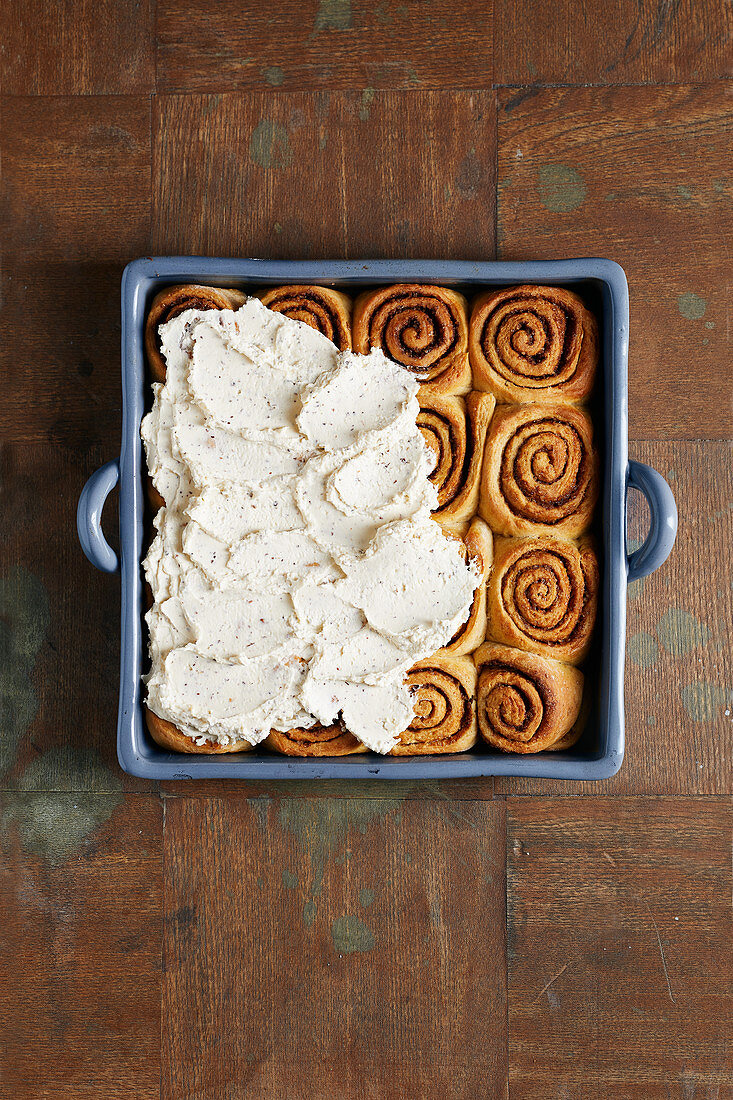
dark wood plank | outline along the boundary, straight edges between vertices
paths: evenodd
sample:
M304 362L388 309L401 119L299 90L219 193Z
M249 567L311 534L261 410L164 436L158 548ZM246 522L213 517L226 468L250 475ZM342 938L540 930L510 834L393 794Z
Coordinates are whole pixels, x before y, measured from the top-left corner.
M494 778L480 778L405 781L380 779L364 780L287 780L266 782L262 781L228 780L224 788L218 780L161 781L159 787L162 794L201 798L221 796L223 791L247 796L252 799L269 799L285 797L292 799L316 798L360 800L406 799L450 802L483 801L494 797Z
M3 165L2 196L4 209L0 371L0 432L6 441L31 442L51 440L82 451L94 443L119 438L120 410L119 349L119 280L125 263L148 250L150 171L150 109L144 97L8 99L3 105L0 151Z
M413 0L397 3L392 0L310 0L296 8L282 0L270 4L181 0L159 0L157 7L157 72L160 91L223 91L244 88L284 87L290 90L356 88L486 87L492 80L492 3L477 5L468 0L454 0L450 7Z
M505 1098L504 867L503 806L498 803L443 805L430 802L240 799L232 796L218 799L167 798L165 841L166 890L163 1066L164 1098L275 1100L303 1096L389 1100L406 1097Z
M693 87L523 90L501 92L499 121L498 246L500 258L544 258L602 254L618 261L627 269L631 299L630 382L630 429L632 438L729 438L733 429L731 402L710 399L730 390L730 342L726 283L731 281L730 239L733 235L733 219L729 176L731 107L723 85Z
M615 1096L630 1100L665 1100L669 1097L728 1097L733 1095L733 1002L730 979L733 963L730 917L732 808L729 800L716 799L510 799L507 803L507 915L510 1096L530 1100L558 1097L575 1100Z
M296 258L400 256L404 257L491 258L494 252L495 99L492 92L415 92L307 94L292 93L202 96L163 96L156 100L154 122L155 150L153 248L158 252Z
M730 75L730 20L725 5L715 2L701 3L696 0L618 0L614 3L587 5L578 0L561 0L550 5L539 5L531 0L495 0L495 80L501 84L604 84L702 81Z
M75 515L77 498L88 475L111 456L119 441L112 441L105 450L96 447L78 454L54 445L0 445L0 471L4 513L13 520L7 524L0 545L0 788L35 790L117 792L124 784L116 759L117 702L119 681L119 577L99 573L84 558L76 536ZM116 502L114 494L105 510L104 527L114 541ZM125 788L150 789L151 782L124 777Z
M160 1095L161 847L161 807L157 798L114 794L6 793L0 796L0 834L3 844L0 871L0 909L4 946L0 959L0 1013L3 1023L0 1093L15 1100L86 1098L90 1100L152 1100Z
M17 0L9 0L3 6L3 50L0 56L0 88L4 94L25 95L85 95L153 92L155 69L152 0L38 0L32 4Z
M626 710L627 753L621 771L608 782L567 784L561 782L497 779L496 791L508 793L577 794L733 794L733 649L731 642L733 599L729 564L733 533L733 473L728 446L720 442L631 444L630 456L653 466L667 477L676 497L680 520L676 545L668 562L656 573L630 586L627 611ZM632 545L638 545L648 532L648 509L638 493L629 494L629 535Z

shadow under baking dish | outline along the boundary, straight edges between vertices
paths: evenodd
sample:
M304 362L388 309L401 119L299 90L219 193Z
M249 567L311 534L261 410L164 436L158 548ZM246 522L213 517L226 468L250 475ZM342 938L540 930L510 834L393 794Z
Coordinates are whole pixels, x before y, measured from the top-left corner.
M119 469L122 602L121 628L122 640L117 756L123 769L134 776L161 779L229 777L256 779L311 778L398 778L402 780L501 775L577 780L604 779L614 774L622 764L624 748L623 680L625 643L625 612L628 565L625 541L627 458L627 365L629 318L628 291L624 272L616 263L598 258L542 262L340 261L300 262L183 257L142 258L127 265L122 280L122 349L123 427ZM247 290L288 283L323 284L354 294L368 287L404 282L430 283L453 287L471 299L481 288L532 283L565 286L580 294L599 319L601 346L599 383L591 410L603 471L596 525L599 544L602 594L593 650L585 671L592 704L584 734L573 749L529 755L502 754L481 742L469 752L439 756L383 757L373 753L334 758L290 758L261 749L243 754L195 755L169 753L155 744L144 726L142 676L147 660L143 615L142 557L144 501L140 423L149 401L143 347L145 316L154 295L169 284L196 283Z

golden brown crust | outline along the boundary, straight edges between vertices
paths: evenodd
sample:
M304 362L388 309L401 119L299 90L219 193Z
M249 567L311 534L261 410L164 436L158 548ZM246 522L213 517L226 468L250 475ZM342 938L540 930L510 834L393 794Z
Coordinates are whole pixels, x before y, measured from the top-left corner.
M165 500L155 486L149 474L150 473L146 473L145 478L145 490L148 503L153 514L157 513L161 508L165 506Z
M538 403L559 401L582 402L587 400L593 388L599 353L598 325L595 318L576 294L560 288L523 285L481 294L473 303L469 333L469 352L475 388L493 393L499 402Z
M584 683L582 698L578 716L568 733L557 741L551 746L551 751L562 751L574 746L578 741L584 731L590 711L590 704L591 702L587 683Z
M557 404L553 405L515 405L497 407L492 420L492 430L487 441L482 472L479 505L479 512L495 533L510 536L549 534L577 537L589 528L598 494L598 456L593 441L593 425L587 413L574 405Z
M194 740L170 722L161 718L145 706L144 709L147 728L154 740L162 747L171 751L195 754L218 754L250 751L255 747L248 742L241 739L225 746L209 740L200 745L196 744Z
M486 634L487 620L487 584L492 564L493 550L493 538L490 529L478 516L468 523L443 526L444 533L460 539L464 547L466 560L473 563L479 571L480 581L475 593L468 618L458 629L448 644L437 652L436 656L463 656L469 654L483 642Z
M334 757L366 752L367 748L352 734L339 723L326 726L317 723L311 728L294 728L284 733L272 730L264 742L264 746L279 754L302 757Z
M418 755L452 753L468 750L475 744L477 736L475 701L476 669L471 659L466 657L437 656L418 662L407 674L406 680L412 690L415 716L409 728L401 734L400 741L391 751L391 755Z
M471 372L468 357L468 305L464 296L446 288L424 284L398 284L362 293L355 302L352 324L354 351L366 354L374 347L380 348L388 357L406 367L430 391L435 393L461 395L471 390Z
M333 342L340 351L351 350L352 346L351 327L351 299L344 294L331 288L312 285L287 285L276 287L258 295L265 306L296 320L301 321L320 332Z
M548 658L491 642L486 642L473 654L477 672L476 707L479 733L486 742L500 751L524 754L537 752L560 745L569 746L580 711L583 694L584 675L577 669Z
M569 540L547 537L517 539L497 538L494 547L494 561L488 586L488 636L491 640L575 665L584 660L590 647L597 610L599 575L598 563L592 539L586 536L577 544Z
M418 396L420 407L417 423L426 442L435 455L436 464L429 478L437 489L439 506L432 516L440 522L459 522L467 520L476 513L479 495L480 479L485 443L490 421L495 407L495 400L491 394L469 393L465 399L454 396L440 396L423 387Z
M146 357L151 374L155 381L165 382L166 367L160 351L159 326L188 309L238 309L247 298L241 291L202 286L194 284L187 284L178 286L169 287L157 294L152 303L146 319L144 339Z

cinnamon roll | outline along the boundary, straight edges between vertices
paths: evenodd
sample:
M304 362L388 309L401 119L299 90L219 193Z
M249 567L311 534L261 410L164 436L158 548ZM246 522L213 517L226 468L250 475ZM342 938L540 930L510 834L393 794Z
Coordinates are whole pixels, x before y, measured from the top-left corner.
M326 726L317 723L311 727L290 729L286 732L272 731L264 741L264 746L279 754L302 757L335 757L368 751L364 745L360 742L339 723Z
M432 515L440 522L459 522L474 516L478 504L481 469L487 432L495 406L495 400L491 394L469 393L466 398L441 396L422 390L418 396L420 407L417 423L429 447L435 455L435 466L429 478L438 491L438 508Z
M527 754L557 747L568 747L579 737L582 724L578 721L583 697L583 674L574 667L518 649L487 642L473 654L477 672L476 700L478 729L483 740L500 751Z
M417 284L399 284L363 293L357 299L354 307L353 324L354 351L367 354L372 347L380 348L388 357L404 366L436 394L465 394L471 390L471 371L468 359L468 311L466 299L455 291L436 286Z
M259 296L264 305L270 309L307 324L327 337L342 351L352 349L351 326L351 299L344 294L330 288L313 285L286 285L269 290Z
M496 538L494 551L494 561L488 586L488 637L492 640L575 665L585 659L591 643L597 608L599 573L597 558L591 538L585 537L578 544L553 537L519 539Z
M492 564L493 542L491 531L481 519L476 517L470 523L443 526L445 533L461 539L467 561L474 563L480 578L467 619L459 628L447 645L438 651L438 655L455 657L469 654L483 642L486 635L487 621L487 584Z
M464 657L436 657L418 662L407 674L407 682L412 691L414 706L414 718L408 729L401 734L400 741L391 751L391 755L416 755L453 753L467 750L475 744L477 736L476 729L475 700L476 669L471 659Z
M586 401L592 390L599 356L598 326L595 318L576 294L560 288L526 285L482 294L473 304L469 334L469 350L475 388L493 393L500 402Z
M479 504L479 512L495 533L512 536L552 533L576 538L590 527L598 492L598 457L593 441L593 425L586 412L571 404L499 406L494 414L483 463Z
M145 326L144 341L145 351L151 375L155 381L165 382L166 366L161 354L159 332L159 326L189 309L205 310L214 309L238 309L244 302L247 296L240 291L189 284L167 288L156 295L148 313Z
M216 754L251 751L255 746L244 740L238 740L225 745L213 740L207 740L202 744L197 744L193 738L182 731L171 722L161 718L145 706L144 710L147 729L156 743L162 747L171 751L193 754Z

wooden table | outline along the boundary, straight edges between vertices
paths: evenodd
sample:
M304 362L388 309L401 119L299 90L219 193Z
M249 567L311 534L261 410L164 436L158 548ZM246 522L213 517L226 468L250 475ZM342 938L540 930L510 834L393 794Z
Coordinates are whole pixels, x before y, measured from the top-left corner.
M494 0L494 4L335 0L253 3L242 0L7 0L0 57L3 236L0 417L3 536L0 541L1 865L0 1097L378 1100L442 1098L720 1100L733 1096L731 1036L731 841L733 773L731 358L730 26L722 0L596 4ZM83 561L74 530L75 503L86 476L120 447L119 277L127 260L149 252L299 257L541 258L604 254L625 265L631 289L630 453L665 473L677 496L682 523L668 566L628 593L627 762L613 781L582 786L513 781L158 785L121 775L115 760L119 584ZM645 531L644 507L634 502L630 537Z

